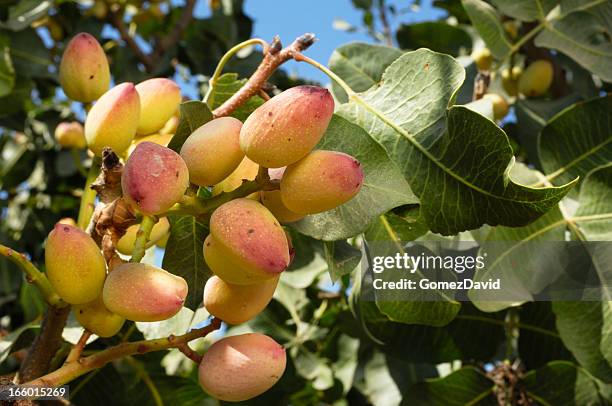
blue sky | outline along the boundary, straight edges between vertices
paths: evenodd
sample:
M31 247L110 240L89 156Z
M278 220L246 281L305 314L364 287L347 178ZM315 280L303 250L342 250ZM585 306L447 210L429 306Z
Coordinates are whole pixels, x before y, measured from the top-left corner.
M332 27L334 19L338 18L346 21L357 27L361 27L362 12L353 7L351 0L245 0L245 11L254 21L253 37L260 37L268 41L278 34L284 43L288 44L299 35L308 32L314 32L319 39L306 53L311 57L326 64L334 49L343 44L353 41L362 41L373 42L372 38L363 32L346 32L337 30ZM388 4L395 6L397 10L407 10L396 18L391 18L390 22L395 29L399 24L420 21L434 20L445 16L445 11L431 7L432 0L421 0L422 5L418 11L407 11L409 7L413 2L404 0L387 0ZM312 67L291 61L284 65L289 72L295 72L301 77L316 80L324 84L329 82L326 76ZM195 15L200 18L210 15L206 0L198 0Z

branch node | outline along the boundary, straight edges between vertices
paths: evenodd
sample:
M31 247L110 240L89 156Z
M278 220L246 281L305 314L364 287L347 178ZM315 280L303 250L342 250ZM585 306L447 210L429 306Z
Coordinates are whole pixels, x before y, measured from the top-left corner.
M302 51L306 49L312 45L313 43L317 41L317 39L314 33L305 33L296 39L296 43L299 44L299 51Z
M277 54L282 50L282 43L279 36L277 34L273 39L268 49L268 54L272 55L276 55Z

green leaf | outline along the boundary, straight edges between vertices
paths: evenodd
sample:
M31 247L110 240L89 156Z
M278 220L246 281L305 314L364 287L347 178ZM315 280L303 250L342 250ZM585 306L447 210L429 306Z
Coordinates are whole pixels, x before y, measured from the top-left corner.
M85 404L93 406L103 406L111 404L116 405L125 405L127 397L127 388L113 364L108 364L100 369L93 370L83 377L70 383L70 401L75 404Z
M557 6L558 1L550 0L530 0L508 1L498 0L494 3L499 6L502 12L523 20L536 20L540 23L532 27L531 35L537 34L534 40L536 46L554 49L567 55L583 67L598 75L603 81L612 82L612 45L609 34L612 29L612 3L604 0L584 1L563 1ZM501 27L499 17L494 9L481 0L463 0L464 5L475 27L496 58L503 60L513 52L518 51L518 47L509 43Z
M214 87L209 100L211 110L213 110L220 106L243 86L247 81L247 79L238 79L238 75L235 73L226 73L220 77ZM243 121L257 108L265 102L261 97L256 95L250 98L230 115L242 121Z
M362 256L361 251L344 241L323 242L325 258L328 265L328 271L333 282L335 282L343 276L352 272L359 263Z
M493 55L498 59L503 59L511 52L512 44L507 37L499 15L495 9L487 3L482 0L462 0L462 3L474 26Z
M572 94L561 98L553 100L525 99L518 99L514 104L518 127L518 138L522 147L525 149L530 161L539 168L541 167L538 148L538 143L540 132L546 125L548 121L561 111L566 108L579 101L580 97L576 94Z
M436 21L411 24L409 25L404 24L399 27L396 35L399 46L403 49L409 49L428 48L434 51L453 55L457 55L462 51L469 53L472 48L472 40L470 36L464 29L442 22Z
M388 212L382 215L377 219L373 221L365 232L365 237L367 241L384 241L395 240L405 242L413 241L419 237L426 234L429 230L427 225L421 215L419 207L404 207Z
M338 116L334 116L323 138L316 148L344 152L356 158L361 164L365 175L365 179L361 190L352 200L330 211L308 216L302 220L291 225L300 232L314 238L327 241L344 239L358 234L365 230L371 221L383 213L394 207L418 202L404 178L393 162L390 161L381 146L371 139L363 129Z
M0 22L0 27L9 29L14 31L18 31L22 30L38 19L46 15L53 2L48 0L43 1L39 0L20 0L18 4L9 8L8 22Z
M212 113L207 105L199 101L189 101L181 104L180 107L180 120L175 134L168 145L169 148L177 152L179 152L183 144L189 135L198 128L213 118Z
M438 406L457 406L483 404L498 404L493 392L494 386L494 382L478 369L469 365L458 370L443 378L432 379L413 385L406 394L402 404L409 405Z
M30 330L36 330L40 328L40 324L37 322L33 322L24 325L18 328L6 335L0 337L0 363L4 362L9 355L12 351L15 344L22 334L23 334Z
M607 165L597 168L588 174L584 181L580 192L579 199L580 205L575 215L576 219L576 223L580 226L581 233L590 241L612 241L612 163L608 163Z
M557 327L564 343L583 367L597 377L606 381L612 380L612 297L609 290L605 288L603 302L553 302L553 309L557 317ZM590 173L584 181L580 194L580 205L576 213L576 222L585 238L607 241L612 241L612 163ZM609 281L611 277L609 263L604 263L598 275L601 279L603 286L609 288Z
M400 167L412 189L421 201L421 212L433 232L452 234L469 229L477 228L484 224L517 226L528 224L546 212L570 190L572 183L559 188L534 189L511 182L507 173L515 161L506 134L491 121L465 107L455 106L445 110L464 78L464 69L451 57L423 49L404 54L387 69L379 86L354 96L350 102L340 107L339 114L366 129L371 136L383 145L389 155ZM446 113L447 128L444 119Z
M185 302L185 306L195 311L202 302L202 296L205 283L212 274L206 265L203 255L203 244L205 239L208 234L208 229L206 224L191 216L184 216L170 219L171 226L170 235L166 248L162 264L162 268L174 274L182 277L187 281L189 288L188 295Z
M551 361L558 360L563 360L574 361L574 358L564 345L556 328L555 319L555 315L552 310L552 303L540 301L527 303L517 309L519 323L518 352L527 369L535 369L540 367Z
M12 90L14 86L15 82L15 73L11 59L10 55L9 38L4 35L0 35L0 97L8 95Z
M531 21L544 18L558 3L558 0L514 0L510 1L502 0L492 0L492 2L503 14L516 19L524 21Z
M610 342L610 336L612 332L610 321L612 317L612 311L610 302L553 302L553 310L557 317L557 327L564 343L581 365L593 375L607 382L612 381L612 347L605 344Z
M36 286L30 283L22 283L19 296L19 302L23 311L25 321L32 321L42 316L46 308L46 303L39 290Z
M531 243L541 241L565 241L565 234L568 229L578 238L594 241L612 241L612 163L590 173L585 180L580 192L578 209L573 216L568 215L565 208L555 208L528 226L517 228L497 227L488 234L486 241L506 241L504 244L490 244L480 250L479 255L485 255L492 260L485 262L486 266L477 273L474 281L484 281L499 278L503 280L505 296L504 301L493 301L491 295L497 296L492 292L471 290L468 295L477 307L485 311L495 311L521 303L533 293L539 292L558 276L564 272L562 268L570 263L570 253L562 244L546 246ZM592 252L585 250L583 255L590 255L594 267L599 268L599 275L604 294L611 295L606 287L611 276L606 276L606 267L599 264L601 260L597 255L597 251ZM533 274L532 269L548 269L547 277L542 277L542 272ZM516 301L510 300L510 292L516 293ZM572 252L572 256L576 256L579 252ZM555 270L559 270L559 274L554 274Z
M504 300L494 300L500 296L498 292L474 289L470 290L468 294L471 301L480 309L484 311L498 311L508 307L522 303L534 293L549 285L551 281L547 278L542 278L536 273L530 271L534 269L546 268L550 270L551 259L549 253L541 253L543 246L537 241L564 241L566 223L559 208L555 208L528 226L515 228L507 227L496 227L487 235L486 242L505 241L501 244L488 243L478 253L490 260L485 261L485 267L475 274L474 281L485 281L499 278L503 281L504 291ZM556 254L563 254L553 248L563 249L561 244L557 247L550 247ZM515 300L510 299L515 296Z
M603 80L608 82L612 82L612 45L609 33L612 29L612 3L608 1L602 1L579 2L563 1L559 9L552 12L552 16L539 16L540 21L545 21L543 31L533 40L536 46L555 49L569 56L582 66L596 74Z
M537 370L530 371L524 376L523 381L528 395L539 403L558 406L589 405L601 405L608 404L612 399L609 398L604 400L605 395L601 390L598 382L586 371L570 362L562 361L554 361ZM554 381L554 385L550 384Z
M548 181L558 184L566 182L579 176L583 177L597 166L606 164L612 161L612 110L612 94L589 101L575 104L564 110L549 121L547 125L542 129L539 140L540 160Z
M340 76L352 89L358 92L365 91L374 85L379 82L385 69L395 60L402 55L403 52L397 49L384 46L355 42L340 47L334 50L331 56L328 64L330 69ZM348 99L345 91L332 80L332 91L337 100L344 104Z
M50 52L45 46L42 40L38 34L34 29L28 28L21 31L15 32L10 32L6 31L3 33L10 38L10 52L15 72L19 73L20 76L33 77L53 77L48 70L53 63Z

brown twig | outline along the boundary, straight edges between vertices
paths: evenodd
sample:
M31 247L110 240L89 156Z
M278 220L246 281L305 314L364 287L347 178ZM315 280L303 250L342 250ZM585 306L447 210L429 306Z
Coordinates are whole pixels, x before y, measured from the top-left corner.
M151 58L154 64L162 57L163 57L165 52L170 49L178 42L191 21L193 16L193 12L196 1L194 0L187 0L182 13L172 30L168 35L162 38L156 45L154 50L151 55Z
M474 84L473 95L472 100L476 101L482 98L487 92L490 82L490 73L487 71L483 72L479 71L476 76L474 80Z
M193 330L181 336L172 336L165 338L132 342L125 342L98 352L92 355L80 359L80 362L66 364L57 370L46 375L28 382L27 385L47 386L54 387L62 385L75 379L83 375L92 370L100 368L113 360L126 357L132 355L140 354L174 348L178 348L183 344L205 336L219 328L221 324L221 319L214 318L208 326L198 329Z
M178 350L197 364L199 365L200 364L202 360L202 356L193 350L192 350L188 344L189 343L181 343L177 348Z
M72 348L65 361L65 364L76 362L79 360L86 344L92 333L87 330L84 330L81 336L76 344Z
M123 16L121 12L117 11L110 11L110 20L112 24L118 31L121 37L126 44L131 48L135 55L138 59L144 66L147 72L152 72L154 68L154 62L148 54L143 51L135 40L130 34L123 20Z
M285 62L291 59L312 45L315 40L314 34L308 33L297 38L290 46L283 48L278 36L274 38L268 49L265 53L264 58L257 69L242 88L217 108L213 112L214 117L220 117L228 115L254 95L258 94L260 89L265 85L266 81L279 66Z
M132 50L137 58L144 66L148 73L152 73L160 59L164 56L165 52L172 48L180 39L192 20L196 1L194 0L187 0L182 13L170 33L160 39L156 43L152 52L148 54L143 51L134 38L130 34L123 19L123 13L119 10L110 12L110 20L112 24L118 31L123 40Z
M271 100L269 99L271 98L270 96L264 89L260 89L258 95L265 101Z
M41 327L40 333L35 339L25 359L21 365L18 376L19 382L25 382L41 376L47 372L53 357L61 345L63 340L61 335L70 311L70 307L63 307L49 306L46 311Z
M392 47L393 45L391 34L391 30L389 22L387 17L385 4L385 0L379 0L378 2L379 16L381 21L382 27L382 31L385 42L387 46Z

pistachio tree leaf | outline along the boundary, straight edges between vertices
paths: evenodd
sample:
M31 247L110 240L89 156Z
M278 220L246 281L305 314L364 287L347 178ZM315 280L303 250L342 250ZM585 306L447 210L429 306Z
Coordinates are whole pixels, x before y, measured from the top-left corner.
M202 302L202 296L205 283L212 274L212 273L205 263L203 255L203 244L205 239L208 234L208 229L206 224L191 216L183 216L170 219L171 229L162 264L162 268L169 272L182 277L186 280L189 288L187 297L184 306L192 310L196 310Z
M405 405L440 406L457 406L469 404L493 404L497 402L493 391L495 386L494 382L481 371L475 367L467 366L458 370L443 378L436 378L420 382L412 386L406 394L403 400Z
M547 180L555 184L562 184L579 176L583 177L597 166L606 164L612 161L612 110L612 95L607 95L589 101L576 103L562 111L550 120L542 130L539 139L539 157Z
M482 0L462 0L463 6L474 26L493 55L498 59L502 59L511 52L512 44L508 38L502 25L500 16L495 8Z
M213 110L220 106L243 86L247 81L247 79L238 79L238 74L234 73L227 73L220 76L211 93L210 99L208 101L210 105L210 109ZM231 116L243 121L258 107L262 105L264 101L260 96L256 95L251 97L243 104L239 106L236 110L232 112Z
M555 49L569 56L582 66L601 77L601 79L608 82L612 82L612 41L609 34L612 29L612 1L562 1L560 7L546 16L539 15L539 19L544 22L544 29L535 37L534 42L536 46Z
M515 0L511 1L499 0L492 0L492 2L499 11L510 17L524 21L534 21L545 16L558 4L558 0Z
M379 85L353 96L350 102L339 107L339 114L362 127L385 148L389 156L400 168L415 193L421 201L421 212L432 231L448 235L479 227L483 224L517 226L524 225L535 220L554 206L573 187L571 183L558 187L536 189L515 183L507 175L515 161L506 134L493 122L464 106L454 106L447 110L464 78L464 70L452 57L424 49L404 54L387 68Z
M532 398L542 400L551 405L565 406L580 405L590 405L609 404L612 400L608 397L609 393L605 393L601 388L600 383L595 379L588 372L572 363L565 361L553 361L542 367L528 372L523 378L524 385L528 395ZM550 386L551 381L556 383Z
M365 91L377 83L380 79L385 69L396 59L402 55L402 51L395 48L358 42L354 42L335 49L331 56L328 64L330 69L337 74L356 91ZM343 89L334 82L332 82L332 90L336 99L342 103L347 102L347 96Z
M457 55L462 51L469 53L472 48L472 40L469 34L462 28L439 21L430 21L411 24L404 24L399 27L396 35L399 46L403 49L416 49L426 47L438 52L445 53L452 55Z

